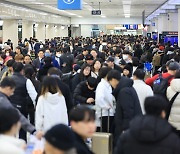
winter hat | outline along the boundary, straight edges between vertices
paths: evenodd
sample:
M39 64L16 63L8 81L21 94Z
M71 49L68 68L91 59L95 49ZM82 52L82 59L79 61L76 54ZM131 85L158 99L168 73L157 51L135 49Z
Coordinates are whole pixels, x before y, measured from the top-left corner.
M105 61L110 62L114 62L114 58L112 57L107 57L109 58Z
M72 132L68 126L62 124L58 124L60 125L57 125L53 127L49 130L46 132L45 137L46 141L58 149L65 151L67 151L73 148L74 147L75 139L73 132Z
M163 51L164 50L164 46L159 46L159 50Z
M168 67L170 71L171 70L180 70L180 64L176 62L171 62Z
M73 67L74 71L76 72L81 69L80 65L76 64L74 64Z

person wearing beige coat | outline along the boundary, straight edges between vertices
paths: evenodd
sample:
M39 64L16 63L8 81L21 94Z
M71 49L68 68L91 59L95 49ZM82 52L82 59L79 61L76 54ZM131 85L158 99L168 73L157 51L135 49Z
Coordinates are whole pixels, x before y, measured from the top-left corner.
M173 125L177 130L180 130L180 95L179 93L175 100L172 106L169 118L169 123ZM169 101L170 101L177 92L180 92L180 78L177 78L173 79L170 85L167 90L167 97Z

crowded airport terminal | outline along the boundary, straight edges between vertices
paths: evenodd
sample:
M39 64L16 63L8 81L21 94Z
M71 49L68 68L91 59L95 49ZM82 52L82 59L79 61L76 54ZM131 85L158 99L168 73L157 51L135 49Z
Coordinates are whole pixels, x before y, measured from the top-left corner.
M0 154L180 154L180 0L54 0L0 0Z

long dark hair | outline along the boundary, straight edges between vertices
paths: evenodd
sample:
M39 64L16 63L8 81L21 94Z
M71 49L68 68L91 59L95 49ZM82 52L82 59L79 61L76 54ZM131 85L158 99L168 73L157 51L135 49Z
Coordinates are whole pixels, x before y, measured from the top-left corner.
M95 59L92 65L91 70L93 72L95 72L95 70L94 66L97 61L99 61L101 63L101 67L102 67L102 60L100 59ZM101 68L99 70L100 71Z
M25 77L31 80L31 82L33 78L34 79L36 73L32 65L28 64L24 66L24 71Z
M82 81L86 78L87 79L91 74L91 70L90 71L89 75L88 76L84 76L83 71L84 73L85 68L89 67L91 69L90 65L86 63L82 66L79 76L80 74L80 80Z
M58 94L62 95L61 91L58 86L58 83L57 78L55 81L54 77L48 76L44 78L42 83L41 94L41 95L45 96L47 92L50 92L51 94L60 93Z

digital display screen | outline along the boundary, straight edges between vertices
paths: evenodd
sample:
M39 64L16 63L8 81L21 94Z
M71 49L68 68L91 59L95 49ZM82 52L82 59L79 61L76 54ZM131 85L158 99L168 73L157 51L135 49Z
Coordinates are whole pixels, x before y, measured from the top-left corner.
M122 26L127 28L125 29L130 29L130 25L126 24L127 25L124 25Z
M133 29L133 25L130 25L130 29Z
M122 26L125 27L126 27L127 30L137 30L138 29L138 25L137 24L133 24L129 25L130 24L126 24Z
M173 43L178 43L178 37L169 37L165 36L164 39L164 43L166 43L170 41L173 46L175 44Z
M133 29L136 29L134 30L138 29L138 25L134 24L136 25L133 25Z

